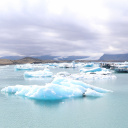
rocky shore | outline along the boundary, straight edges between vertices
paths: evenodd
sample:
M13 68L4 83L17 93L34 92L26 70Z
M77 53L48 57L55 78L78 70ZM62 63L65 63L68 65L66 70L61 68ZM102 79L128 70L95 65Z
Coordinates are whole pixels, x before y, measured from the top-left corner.
M51 60L42 60L29 57L25 57L25 58L17 60L1 59L0 60L0 65L11 65L22 64L31 63L32 64L33 63L35 64L38 63L36 64L41 63L54 63L59 61Z
M58 63L67 62L71 62L74 60L42 60L35 58L30 57L27 57L17 60L1 59L0 60L0 65L11 65L22 64L31 63L29 64L35 63L33 64L46 63ZM84 63L91 62L101 62L102 61L97 60L75 60L75 62L86 62ZM106 62L113 62L115 61L104 61ZM104 62L103 60L102 63L103 62Z
M33 64L46 63L57 63L68 62L72 62L72 60L69 61L65 60L60 61L62 60L42 60L30 57L25 57L25 58L17 60L1 59L0 60L0 65L11 65L22 64L31 63L29 64L35 63Z

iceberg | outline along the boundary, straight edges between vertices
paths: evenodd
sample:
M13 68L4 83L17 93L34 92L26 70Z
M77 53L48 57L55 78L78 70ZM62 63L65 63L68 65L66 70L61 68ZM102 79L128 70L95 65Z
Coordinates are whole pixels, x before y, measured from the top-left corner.
M84 67L85 63L80 63L80 62L76 64L75 63L75 67L82 68L80 67Z
M70 73L66 72L59 72L53 77L61 77L59 76L63 77L67 77L71 75Z
M71 62L73 63L61 63L58 65L60 69L61 68L75 68L76 66L75 65L75 61Z
M51 73L49 69L46 69L42 70L30 72L27 72L29 71L24 72L24 77L52 77L53 73L52 72Z
M89 90L88 88L84 94L83 92L83 96L98 97L100 97L104 95L103 93L96 92L96 91L89 88Z
M95 65L92 63L87 63L83 66L86 67L93 67Z
M112 91L90 85L83 82L82 81L74 80L67 78L60 77L56 77L52 82L47 84L44 86L33 85L29 86L19 85L13 86L9 86L2 89L1 91L5 93L11 93L16 95L23 96L34 99L47 100L55 100L68 98L77 97L82 97L84 93L87 96L91 96L95 97L99 96L103 96L103 94L108 92L112 92Z
M24 64L22 65L17 65L13 68L16 70L33 70L34 69L31 64Z
M95 72L102 71L102 68L98 67L94 67L96 68L86 69L84 68L80 69L80 72L85 72L83 73L91 72Z
M58 66L58 64L56 63L48 63L49 68L57 68Z
M32 67L35 68L39 68L43 69L46 68L42 65L44 64L32 64Z
M99 72L92 72L82 73L74 74L70 75L70 78L77 80L98 80L111 79L116 79L116 76L109 72L101 71Z

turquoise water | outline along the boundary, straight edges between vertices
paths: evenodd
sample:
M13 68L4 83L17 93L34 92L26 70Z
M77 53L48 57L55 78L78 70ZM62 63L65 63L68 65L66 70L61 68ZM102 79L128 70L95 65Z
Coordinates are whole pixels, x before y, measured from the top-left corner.
M52 101L33 100L25 97L17 96L10 94L4 94L0 93L0 128L67 128L65 127L72 128L127 128L128 126L127 119L128 121L128 110L127 112L128 105L127 101L128 97L128 74L115 74L118 78L114 80L104 80L86 81L86 82L96 86L100 87L114 91L113 93L109 93L104 96L100 98L75 98L62 100ZM18 84L23 85L40 85L42 86L51 81L51 79L43 80L24 80L23 75L24 71L15 71L13 66L6 67L2 66L0 69L1 74L0 75L0 89L7 86L14 86ZM79 69L50 69L55 74L60 71L67 71L71 73L77 73Z

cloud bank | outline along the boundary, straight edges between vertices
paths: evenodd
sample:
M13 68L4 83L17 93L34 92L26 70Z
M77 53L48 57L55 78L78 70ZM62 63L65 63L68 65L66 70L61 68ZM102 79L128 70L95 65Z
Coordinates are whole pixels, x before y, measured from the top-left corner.
M128 44L127 46L128 35L127 37L128 31L127 27L128 25L128 12L127 14L128 6L128 2L125 0L112 0L114 1L106 0L97 0L99 1L91 0L90 1L84 0L53 0L8 0L0 1L0 56L13 55L24 55L28 56L37 55L46 55L69 56L80 56L100 56L104 53L110 54L123 53L128 53Z

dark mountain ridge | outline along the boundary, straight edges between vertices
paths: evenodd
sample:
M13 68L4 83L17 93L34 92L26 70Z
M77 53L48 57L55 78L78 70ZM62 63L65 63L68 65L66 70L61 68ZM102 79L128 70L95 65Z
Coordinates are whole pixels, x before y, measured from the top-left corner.
M126 54L104 54L104 55L100 57L99 61L127 61L128 59L128 53Z

